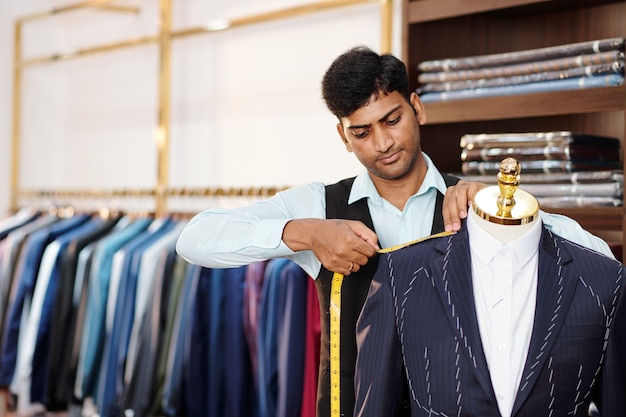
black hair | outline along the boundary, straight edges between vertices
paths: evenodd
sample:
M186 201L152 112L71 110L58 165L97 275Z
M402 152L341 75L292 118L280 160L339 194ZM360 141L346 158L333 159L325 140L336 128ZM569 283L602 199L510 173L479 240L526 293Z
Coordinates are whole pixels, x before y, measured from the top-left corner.
M347 51L334 60L322 79L322 94L328 108L339 119L348 116L366 104L373 94L387 94L397 91L410 103L410 95L407 71L404 63L391 54L380 55L365 46L357 46Z

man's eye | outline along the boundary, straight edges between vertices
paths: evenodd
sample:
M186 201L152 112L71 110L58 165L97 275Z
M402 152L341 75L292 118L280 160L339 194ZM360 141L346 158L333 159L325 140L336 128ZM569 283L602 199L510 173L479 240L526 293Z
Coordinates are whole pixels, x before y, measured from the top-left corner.
M369 131L353 131L353 136L358 139L361 139L367 136L368 132Z
M390 125L394 125L398 123L399 123L400 119L400 117L396 117L398 118L388 120L388 124Z

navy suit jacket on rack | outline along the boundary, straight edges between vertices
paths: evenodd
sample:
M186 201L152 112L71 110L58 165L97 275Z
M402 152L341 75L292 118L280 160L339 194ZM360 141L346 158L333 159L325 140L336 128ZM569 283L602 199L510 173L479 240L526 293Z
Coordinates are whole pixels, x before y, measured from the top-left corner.
M500 415L481 341L473 297L470 252L467 229L463 227L457 234L440 238L435 238L380 256L379 265L357 325L358 354L355 381L356 397L355 416L394 416L400 394L401 379L408 378L411 416L495 417ZM556 236L544 228L541 237L535 318L528 354L512 413L514 417L563 416L587 416L591 400L595 402L603 417L618 417L626 415L626 314L623 297L623 264Z

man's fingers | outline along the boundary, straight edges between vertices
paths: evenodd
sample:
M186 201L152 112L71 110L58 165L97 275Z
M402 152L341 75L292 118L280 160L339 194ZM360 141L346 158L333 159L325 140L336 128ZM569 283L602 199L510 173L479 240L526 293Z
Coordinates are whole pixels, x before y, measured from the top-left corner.
M477 192L484 186L484 184L460 180L456 185L448 188L444 197L444 201L442 211L446 231L457 231L461 228L461 220L467 217L467 208Z
M320 224L318 229L313 234L313 244L312 249L317 257L328 270L346 275L359 271L379 249L377 235L360 221L350 220L333 219Z
M444 222L445 230L448 231L456 231L460 226L461 217L460 216L459 211L463 211L459 207L458 198L457 194L458 194L459 189L456 185L453 189L453 187L448 188L445 195L442 209L442 213Z
M363 237L364 241L366 242L376 251L380 250L380 248L375 237L374 238L368 237Z
M374 252L380 249L378 243L378 239L376 234L362 223L358 222L354 222L351 226L354 233L365 242L373 249L373 252L368 252L369 256L373 256Z
M357 263L354 262L350 262L350 264L347 269L347 271L344 275L349 276L347 275L358 272L361 266Z

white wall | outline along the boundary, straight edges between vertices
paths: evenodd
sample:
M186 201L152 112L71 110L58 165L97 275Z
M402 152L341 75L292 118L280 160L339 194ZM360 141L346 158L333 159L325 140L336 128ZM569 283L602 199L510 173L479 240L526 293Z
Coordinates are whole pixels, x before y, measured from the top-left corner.
M330 182L355 174L362 168L351 154L346 152L335 130L335 120L321 100L320 84L323 73L336 55L359 43L380 50L380 5L376 2L302 16L172 41L170 185L178 187L283 186L318 180ZM152 188L157 182L157 160L154 130L157 122L158 50L154 44L28 67L23 71L20 177L21 188L52 189ZM27 24L24 29L24 56L31 57L154 34L158 28L158 2L154 0L119 1L118 4L142 6L140 15L91 10L71 12ZM0 0L0 103L0 213L9 207L13 26L14 18L76 2L44 0ZM235 18L309 2L305 0L236 0L230 1L174 0L174 30L197 26L214 18ZM399 23L394 23L393 53L399 53Z

